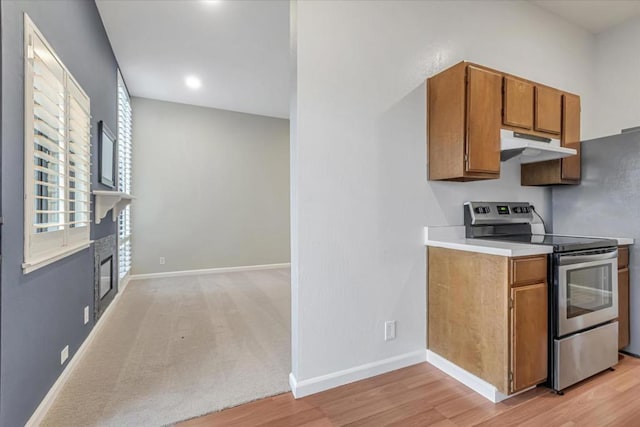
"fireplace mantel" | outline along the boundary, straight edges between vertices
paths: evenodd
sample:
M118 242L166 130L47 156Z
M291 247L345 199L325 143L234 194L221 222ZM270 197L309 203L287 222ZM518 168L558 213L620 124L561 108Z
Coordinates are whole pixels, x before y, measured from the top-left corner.
M129 194L121 192L113 191L94 190L93 193L95 196L95 223L100 224L103 218L105 218L109 210L112 210L112 220L116 221L119 214L126 206L130 204L135 197Z

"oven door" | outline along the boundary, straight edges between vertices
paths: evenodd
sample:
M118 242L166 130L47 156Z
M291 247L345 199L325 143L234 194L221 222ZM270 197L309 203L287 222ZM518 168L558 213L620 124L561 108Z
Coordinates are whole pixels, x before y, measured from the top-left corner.
M603 249L562 254L558 254L556 270L557 284L558 336L560 337L618 318L617 248Z

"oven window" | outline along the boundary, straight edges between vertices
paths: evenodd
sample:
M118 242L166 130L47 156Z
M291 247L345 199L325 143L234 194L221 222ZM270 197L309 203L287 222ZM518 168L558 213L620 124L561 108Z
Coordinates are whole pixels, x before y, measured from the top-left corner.
M593 267L588 267L567 271L567 317L571 318L612 307L613 303L612 280L612 268L610 264Z

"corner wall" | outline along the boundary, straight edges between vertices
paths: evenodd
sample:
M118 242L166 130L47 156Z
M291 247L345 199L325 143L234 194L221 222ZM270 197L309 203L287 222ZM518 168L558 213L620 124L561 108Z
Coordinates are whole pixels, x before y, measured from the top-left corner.
M69 344L69 361L93 327L93 320L83 326L83 309L87 304L93 313L93 249L87 249L26 275L22 273L23 250L24 104L23 13L27 12L72 74L91 98L92 132L92 161L94 169L97 164L97 122L102 119L112 129L116 129L116 62L94 2L85 0L31 1L1 1L2 53L2 161L0 180L4 223L2 227L1 315L0 352L0 426L23 426L65 367L60 365L60 351ZM98 226L92 225L91 237L95 239L115 233L115 223L107 221ZM104 189L97 181L97 171L93 169L92 189Z
M289 239L289 120L141 98L132 98L134 151L133 156L133 193L136 197L132 209L133 274L141 274L240 266L288 263L290 259ZM159 258L164 256L166 263L160 266Z
M597 102L595 106L597 110L596 130L594 137L601 137L619 133L623 129L640 126L640 80L639 76L640 64L640 56L637 51L640 41L640 17L636 17L597 35L595 41L595 56L594 67L596 75L596 90Z
M589 157L583 157L583 185L577 188L561 187L553 190L554 213L557 230L566 233L622 236L636 238L636 244L631 247L630 258L630 330L631 334L630 343L624 350L634 354L640 354L640 313L637 309L640 305L640 254L638 247L638 226L624 221L631 217L622 215L610 221L598 220L604 216L589 212L588 216L571 217L562 214L586 208L594 196L602 197L608 182L615 191L610 191L611 203L607 206L607 200L601 200L598 208L606 207L603 212L611 215L621 206L631 206L635 214L638 206L633 197L624 199L638 185L630 168L616 170L613 164L611 168L603 167L604 160L597 161L596 154L591 157L593 164L589 164ZM603 137L618 134L624 129L640 126L640 56L637 51L640 41L640 17L636 17L596 35L595 48L594 69L596 74L595 92L597 101L594 105L597 113L594 121L595 131L593 137ZM596 153L602 154L592 145L600 142L592 141L588 146ZM628 161L635 165L637 158L627 157ZM607 177L601 172L608 170L611 174Z
M295 10L298 18L291 31L297 38L297 99L292 112L292 180L294 264L292 285L293 327L293 382L326 385L354 378L353 372L371 375L368 364L397 367L398 358L408 361L426 346L426 268L423 226L463 224L462 205L465 200L531 201L546 218L550 218L550 190L543 188L520 187L520 166L512 161L502 163L502 177L498 180L463 183L426 181L426 78L464 59L580 94L583 102L583 133L589 134L592 110L591 81L593 36L526 2L480 1L298 1ZM397 320L397 339L384 342L384 321Z

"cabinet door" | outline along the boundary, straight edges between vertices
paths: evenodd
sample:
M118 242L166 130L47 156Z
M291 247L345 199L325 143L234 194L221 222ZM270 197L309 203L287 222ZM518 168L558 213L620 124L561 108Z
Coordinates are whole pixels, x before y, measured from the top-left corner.
M547 283L542 283L511 288L511 364L512 379L510 383L510 392L512 393L543 382L547 377L547 350L548 346L547 335L547 320L548 304Z
M618 305L619 313L618 318L619 324L618 328L619 334L619 350L629 345L630 338L629 311L629 268L625 268L618 271L618 282L619 296Z
M503 109L504 111L503 124L529 130L533 128L534 108L534 86L530 83L510 77L504 77L504 88Z
M563 119L564 123L562 135L562 145L568 148L572 148L577 150L577 155L572 156L562 159L561 170L561 178L564 180L581 180L581 164L580 141L580 118L581 110L579 97L574 95L565 94L563 105Z
M467 68L467 124L466 147L466 158L465 171L470 172L479 172L500 174L500 137L502 93L502 76L496 73L471 66Z
M562 93L553 89L539 86L535 86L535 130L537 131L559 135L561 133L562 111Z

